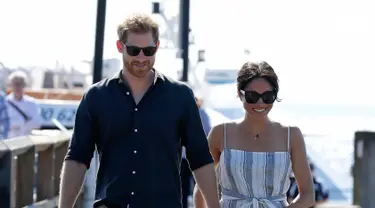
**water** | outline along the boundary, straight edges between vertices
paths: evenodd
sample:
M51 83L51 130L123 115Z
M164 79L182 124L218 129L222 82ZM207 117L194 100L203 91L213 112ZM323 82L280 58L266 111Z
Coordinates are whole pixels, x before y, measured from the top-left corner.
M367 105L344 105L302 104L282 104L280 103L275 106L271 115L276 119L291 125L296 125L301 129L305 136L305 140L308 154L316 165L320 171L320 175L331 194L330 199L336 201L345 201L350 203L352 199L353 179L351 175L351 169L354 159L354 135L357 130L375 130L374 124L375 120L375 107Z

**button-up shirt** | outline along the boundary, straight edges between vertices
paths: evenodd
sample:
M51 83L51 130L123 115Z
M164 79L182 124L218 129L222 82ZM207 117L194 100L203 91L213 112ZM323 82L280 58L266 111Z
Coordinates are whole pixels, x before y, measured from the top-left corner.
M15 99L14 94L10 93L6 98L7 102L6 101L8 115L9 119L10 125L8 136L8 138L18 137L22 136L29 135L33 129L37 129L41 127L41 121L39 113L39 109L36 102L34 98L27 95L23 95L22 99L20 100ZM18 111L21 110L29 119L25 121L25 117ZM11 102L19 108L18 110L8 102Z
M181 148L185 146L190 167L193 171L203 166L214 162L209 152L208 143L202 125L198 108L191 90L185 83L171 80L155 70L155 78L153 83L137 105L134 100L130 88L122 78L121 72L114 77L105 79L91 87L84 95L77 110L75 126L73 135L66 158L68 160L74 160L89 166L96 146L99 155L100 165L97 176L97 181L95 200L100 201L105 200L123 207L149 208L162 207L174 208L181 207L181 191L180 176Z

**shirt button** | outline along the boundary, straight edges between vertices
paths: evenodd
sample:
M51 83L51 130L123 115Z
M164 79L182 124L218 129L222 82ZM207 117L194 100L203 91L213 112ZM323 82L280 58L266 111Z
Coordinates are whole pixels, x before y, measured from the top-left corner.
M135 107L135 111L138 111L137 107L136 109Z
M136 193L132 192L131 191L131 195L134 195Z
M128 95L131 93L127 92L125 93Z
M135 129L134 128L134 132L137 132L139 130Z
M135 155L137 152L136 150L133 151Z
M136 171L132 171L132 174L136 174Z

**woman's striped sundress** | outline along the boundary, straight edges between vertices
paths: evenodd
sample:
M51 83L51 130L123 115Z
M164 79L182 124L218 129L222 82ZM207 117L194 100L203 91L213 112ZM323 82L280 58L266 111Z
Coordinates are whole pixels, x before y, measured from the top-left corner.
M292 171L292 167L289 150L290 136L290 128L288 128L288 150L284 152L250 152L241 150L231 149L226 147L227 141L226 125L224 123L224 148L221 154L219 163L218 172L219 181L221 189L221 198L220 203L222 208L285 208L288 204L286 198L286 194L290 185L290 175Z

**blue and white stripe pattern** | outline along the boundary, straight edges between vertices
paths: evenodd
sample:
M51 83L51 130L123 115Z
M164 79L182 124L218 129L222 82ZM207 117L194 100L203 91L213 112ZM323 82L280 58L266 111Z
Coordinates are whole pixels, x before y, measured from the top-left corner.
M290 185L290 175L292 171L292 167L289 150L290 132L288 127L288 151L282 152L251 152L240 150L231 149L226 147L226 126L224 123L224 149L221 155L218 170L218 176L220 180L220 184L222 193L222 197L220 203L222 208L285 208L288 204L286 198L286 194Z

